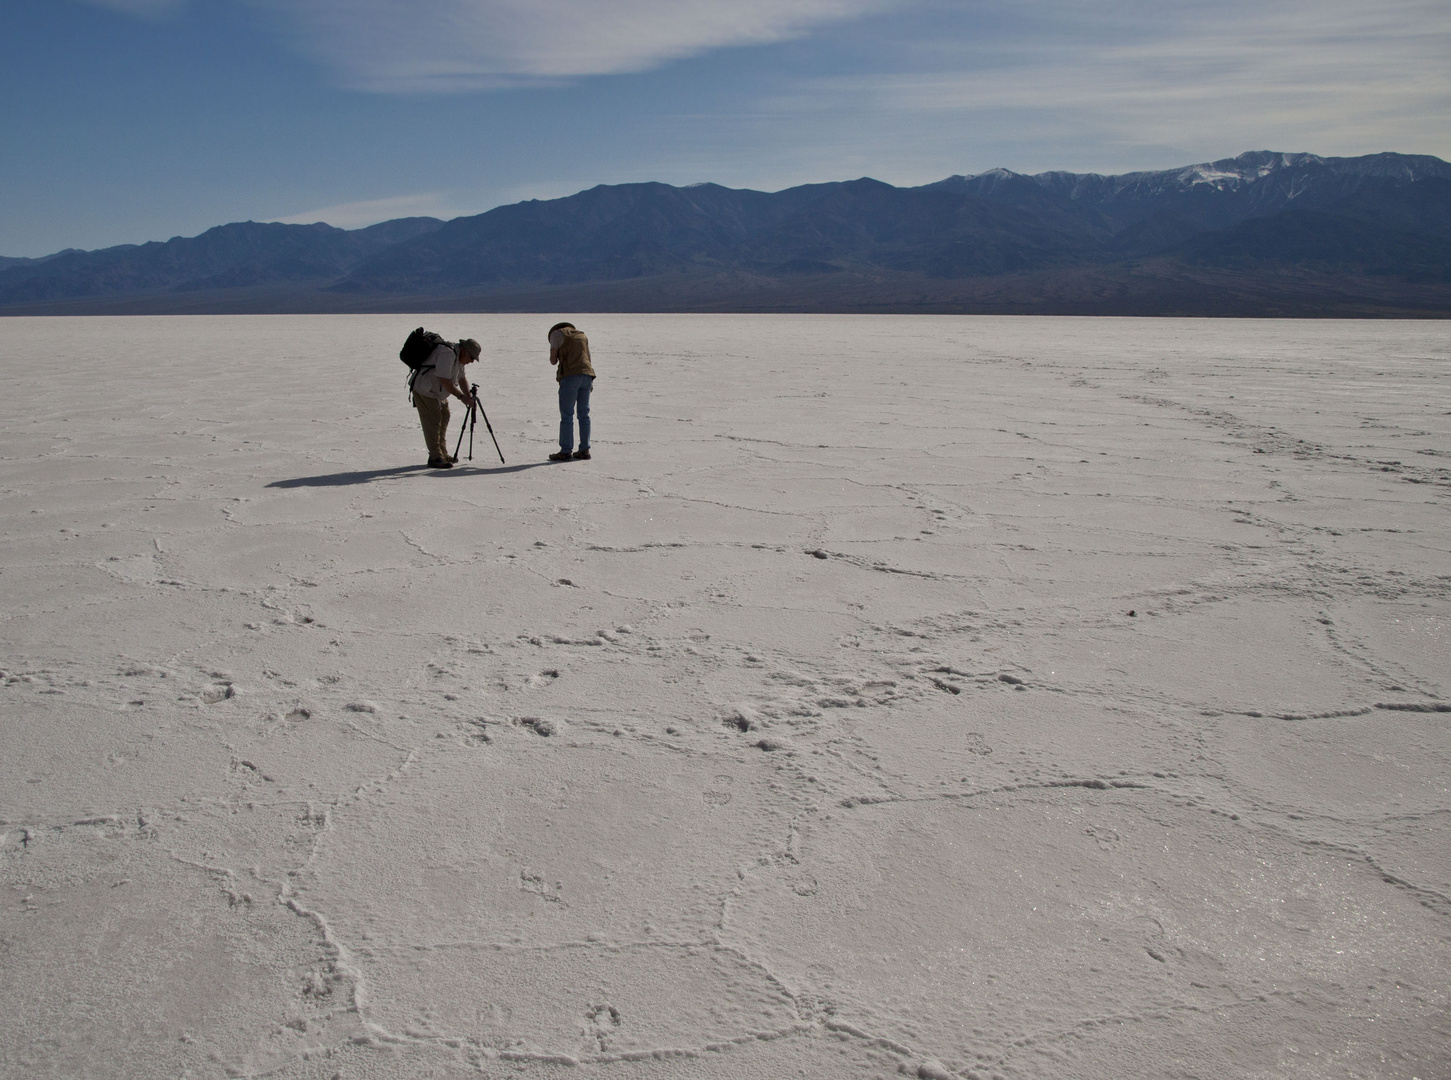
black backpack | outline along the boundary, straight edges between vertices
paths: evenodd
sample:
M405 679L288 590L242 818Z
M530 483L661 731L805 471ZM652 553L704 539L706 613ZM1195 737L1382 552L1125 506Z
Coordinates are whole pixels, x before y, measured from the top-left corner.
M426 363L429 357L437 346L445 343L445 339L436 333L426 330L421 326L410 333L399 353L401 360L416 374Z

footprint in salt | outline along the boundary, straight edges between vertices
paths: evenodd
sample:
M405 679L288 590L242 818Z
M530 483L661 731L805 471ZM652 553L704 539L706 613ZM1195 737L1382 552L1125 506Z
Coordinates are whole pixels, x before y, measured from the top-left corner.
M730 787L734 782L734 777L730 774L721 773L714 776L713 781L716 787L702 792L703 799L707 804L715 806L723 806L729 804L732 800L732 792L723 789Z
M745 733L758 729L761 725L761 718L759 713L751 707L742 705L725 710L722 714L722 722L723 726Z
M560 677L560 672L556 669L547 669L528 677L526 684L529 688L537 689L551 685Z
M540 874L534 872L527 866L521 868L519 872L520 890L537 895L547 902L565 907L570 906L562 895L563 883L557 880L551 884Z
M862 698L874 700L880 704L896 696L897 682L889 680L869 680L862 683L858 692Z
M621 1026L621 1013L613 1006L608 1004L592 1005L587 1011L585 1017L586 1037L595 1040L601 1053L609 1052L611 1040Z
M965 749L974 754L986 756L992 754L992 749L986 742L985 738L981 733L969 732L964 737Z
M519 717L513 721L515 725L527 728L542 737L550 737L561 733L564 726L562 721L539 717Z

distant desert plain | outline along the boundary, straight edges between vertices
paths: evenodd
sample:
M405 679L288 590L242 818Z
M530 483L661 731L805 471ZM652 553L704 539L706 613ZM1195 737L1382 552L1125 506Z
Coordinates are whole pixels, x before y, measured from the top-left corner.
M1445 323L865 316L561 315L589 333L596 370L593 461L548 464L558 423L542 315L9 318L0 322L0 613L0 1074L6 1077L381 1080L870 1077L1078 1080L1451 1077L1451 327ZM417 323L485 344L475 375L505 463L480 425L458 468L430 471L396 351Z

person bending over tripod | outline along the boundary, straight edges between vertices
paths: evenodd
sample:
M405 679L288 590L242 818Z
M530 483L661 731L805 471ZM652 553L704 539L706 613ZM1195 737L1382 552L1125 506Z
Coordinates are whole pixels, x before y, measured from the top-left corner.
M550 364L556 366L556 378L559 390L560 424L560 452L548 455L551 461L590 460L590 397L595 375L591 362L587 336L568 322L559 322L549 330ZM578 410L579 436L579 449L574 451L574 414Z
M412 387L413 400L418 412L429 456L427 466L434 468L452 468L456 459L447 449L447 431L450 415L447 399L449 395L456 396L467 405L472 405L471 387L464 375L464 366L479 359L481 352L480 343L470 337L453 344L446 342L439 344L413 378Z

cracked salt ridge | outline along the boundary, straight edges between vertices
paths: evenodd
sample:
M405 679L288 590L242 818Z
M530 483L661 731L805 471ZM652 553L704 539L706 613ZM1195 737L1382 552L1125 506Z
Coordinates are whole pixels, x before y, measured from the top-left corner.
M1153 786L1141 782L1119 778L1109 779L1092 778L1084 779L1047 780L1000 785L987 789L975 789L963 791L952 791L915 796L894 794L849 796L840 800L839 806L848 809L860 806L869 806L899 803L926 803L943 800L967 800L989 796L1054 789L1079 788L1102 791L1119 790L1151 790Z

